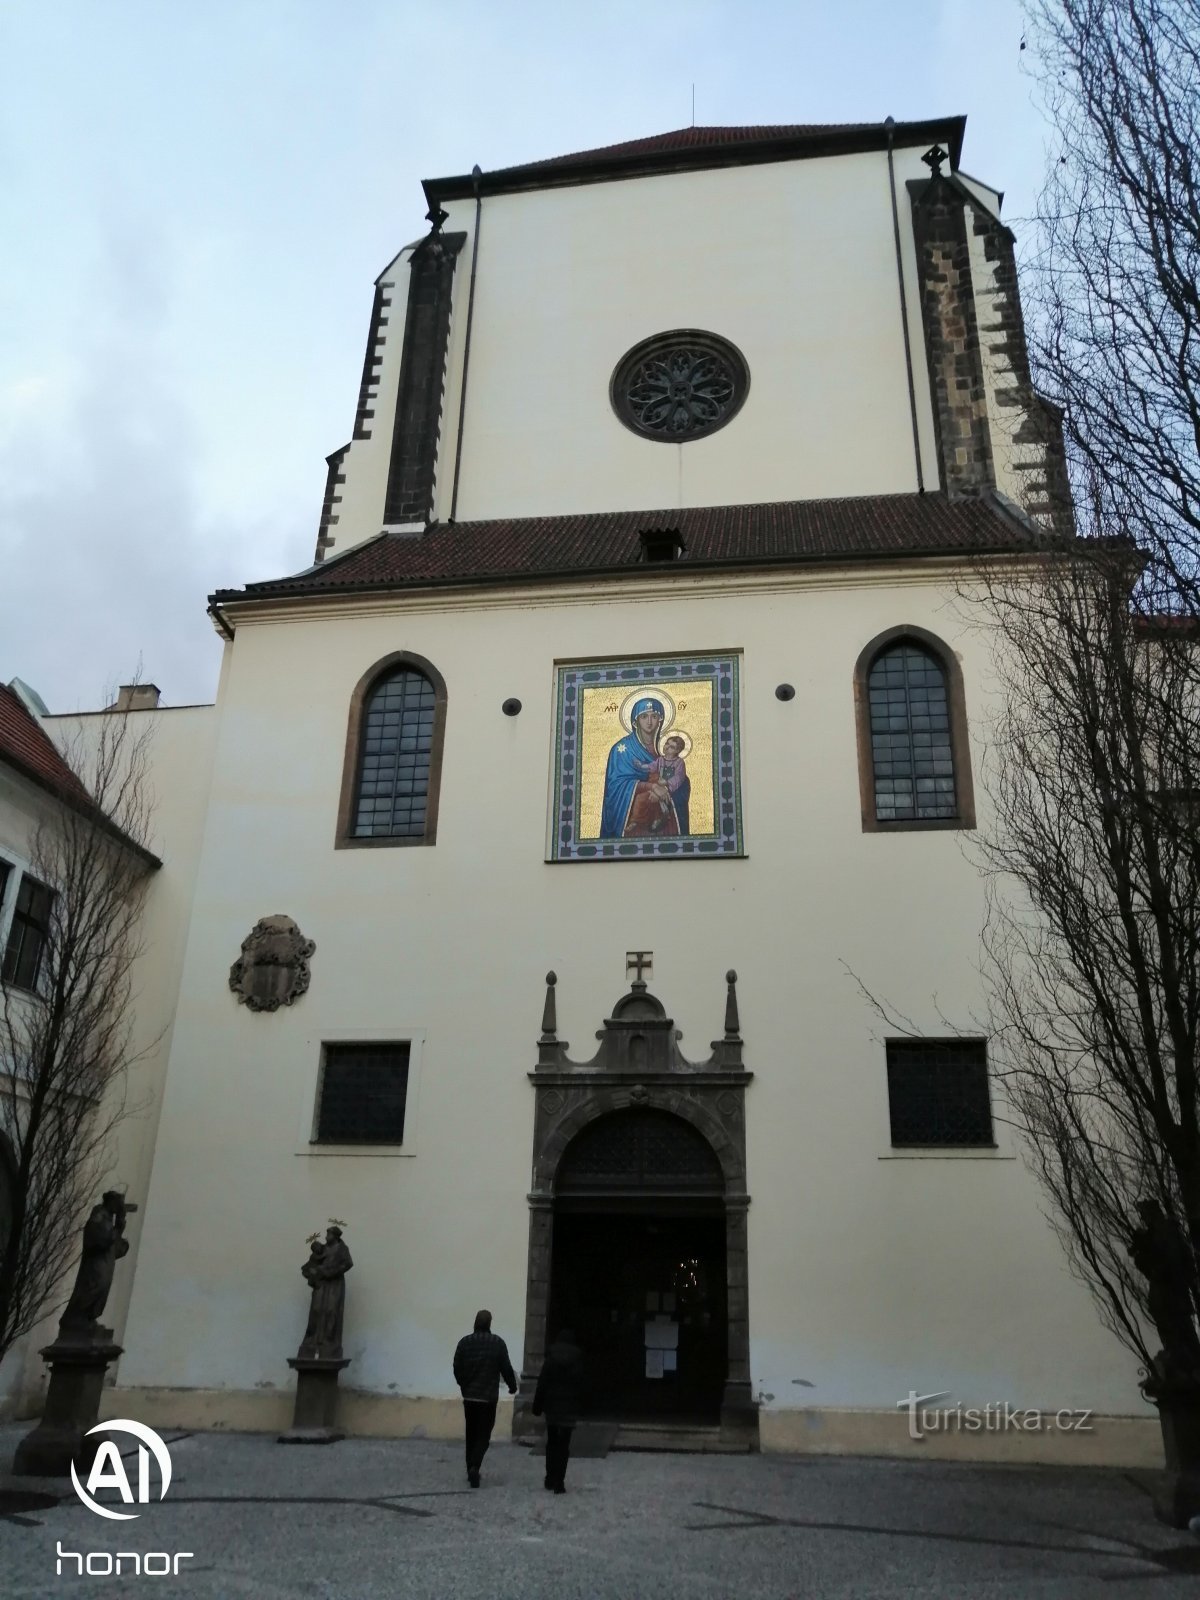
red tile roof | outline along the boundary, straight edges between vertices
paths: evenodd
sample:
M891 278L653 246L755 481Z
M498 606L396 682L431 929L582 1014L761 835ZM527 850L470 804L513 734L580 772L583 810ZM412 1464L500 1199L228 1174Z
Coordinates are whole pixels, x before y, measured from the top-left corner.
M842 124L731 126L689 126L646 137L522 164L515 167L496 169L495 176L562 165L589 162L605 162L613 158L735 146L779 140L808 140L836 133L862 133L879 125L866 123Z
M1034 535L1018 518L987 499L950 500L938 493L665 510L582 514L431 525L425 533L412 536L381 535L302 574L215 593L213 602L247 598L482 583L526 583L591 575L657 577L691 571L993 552L1028 547ZM678 530L687 549L675 562L647 565L641 556L641 531Z
M50 738L16 693L6 686L0 684L0 760L13 766L45 787L77 800L88 800L87 792Z
M897 146L942 142L949 148L952 168L958 165L965 128L966 117L952 116L914 122L870 123L687 127L583 151L480 173L479 192L485 194L633 177L678 170L782 160L887 148L889 136ZM442 200L471 197L477 191L471 174L425 180L423 187L431 205Z
M0 684L0 762L11 766L33 782L57 796L75 812L86 816L97 827L123 843L150 867L156 869L163 864L158 857L119 828L97 804L19 696L7 686Z

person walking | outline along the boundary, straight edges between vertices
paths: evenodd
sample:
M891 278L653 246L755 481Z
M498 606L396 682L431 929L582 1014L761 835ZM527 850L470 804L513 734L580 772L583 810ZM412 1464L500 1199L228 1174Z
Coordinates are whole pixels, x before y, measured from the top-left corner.
M500 1377L504 1378L510 1394L516 1394L517 1385L504 1340L491 1331L491 1312L484 1309L476 1314L473 1332L460 1340L456 1348L453 1363L453 1375L462 1392L465 1422L465 1447L468 1482L472 1488L480 1488L482 1460L488 1448L497 1410Z
M572 1432L580 1417L584 1374L582 1354L570 1330L564 1329L557 1334L548 1351L537 1382L532 1408L534 1416L546 1415L546 1462L545 1487L558 1494L565 1493L565 1475L569 1457Z

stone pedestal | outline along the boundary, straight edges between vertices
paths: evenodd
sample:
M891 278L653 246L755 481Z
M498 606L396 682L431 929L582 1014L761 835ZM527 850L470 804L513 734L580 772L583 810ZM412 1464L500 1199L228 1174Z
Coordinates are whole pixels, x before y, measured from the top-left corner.
M279 1436L279 1442L317 1444L336 1442L344 1437L344 1433L334 1427L339 1373L351 1363L349 1358L297 1357L289 1359L288 1364L298 1375L292 1428Z
M12 1469L16 1475L67 1477L73 1463L82 1476L87 1474L101 1441L85 1437L96 1424L104 1379L108 1366L124 1352L113 1341L112 1329L96 1326L89 1337L76 1339L60 1334L58 1339L40 1352L51 1369L43 1416L35 1428L18 1443Z

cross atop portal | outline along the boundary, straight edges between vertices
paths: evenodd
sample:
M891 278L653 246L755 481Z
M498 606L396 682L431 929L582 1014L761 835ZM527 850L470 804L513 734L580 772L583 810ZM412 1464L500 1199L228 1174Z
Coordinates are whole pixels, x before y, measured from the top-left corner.
M653 966L653 953L644 951L627 952L626 959L626 974L635 973L635 983L644 986L643 972L652 974Z

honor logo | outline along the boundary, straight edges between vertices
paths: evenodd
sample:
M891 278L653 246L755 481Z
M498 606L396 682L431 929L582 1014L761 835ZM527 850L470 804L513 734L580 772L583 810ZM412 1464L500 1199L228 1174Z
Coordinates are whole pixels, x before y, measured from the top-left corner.
M100 1504L92 1497L97 1488L116 1488L125 1504L134 1504L134 1496L119 1449L112 1439L100 1443L85 1485L81 1484L73 1462L70 1470L71 1480L78 1496L88 1508L100 1516L114 1520L131 1520L141 1513L119 1511ZM171 1478L171 1463L168 1449L159 1435L146 1425L126 1418L95 1425L87 1435L108 1431L126 1432L138 1440L138 1484L137 1503L144 1505L150 1503L149 1478L150 1457L153 1452L160 1479L159 1500L165 1497Z
M94 1496L101 1489L115 1490L124 1506L147 1505L165 1497L173 1474L168 1446L152 1428L130 1419L116 1419L95 1425L88 1433L125 1433L137 1441L136 1494L117 1442L109 1437L101 1442L85 1482L81 1482L74 1463L69 1472L77 1496L93 1513L110 1520L133 1520L141 1514L137 1511L116 1509L112 1504L100 1504ZM76 1576L142 1575L157 1576L178 1575L180 1561L194 1559L193 1552L73 1552L62 1549L61 1542L56 1540L57 1574L62 1577L65 1563L76 1562ZM155 1497L151 1489L151 1461L157 1470L158 1491Z

